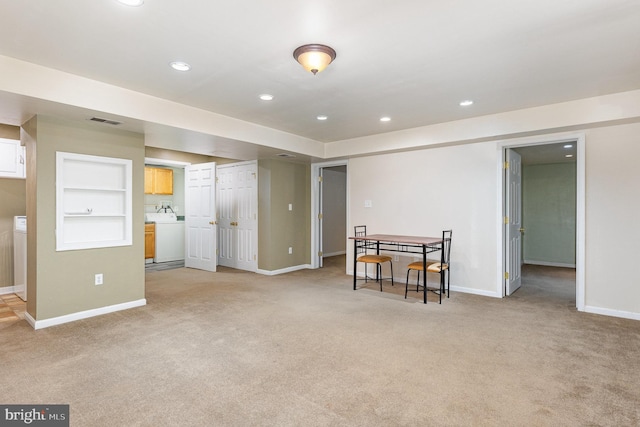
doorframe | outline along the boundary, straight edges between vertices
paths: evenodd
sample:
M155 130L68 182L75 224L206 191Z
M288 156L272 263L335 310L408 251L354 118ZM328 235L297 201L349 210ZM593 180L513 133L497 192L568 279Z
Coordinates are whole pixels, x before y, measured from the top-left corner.
M497 294L505 298L504 276L507 245L506 241L506 234L504 225L505 205L506 196L505 191L505 175L503 171L503 166L506 159L506 149L528 146L553 144L567 142L572 142L576 144L576 307L578 311L585 311L585 271L586 259L585 240L586 224L585 220L586 200L586 182L585 133L562 133L542 136L519 138L506 141L498 141L497 148L500 152L498 156L498 182L500 186L498 193L498 243L498 267Z
M190 162L178 161L174 160L157 158L149 157L145 157L144 166L148 164L158 166L164 166L173 168L187 170L185 169L192 164ZM186 205L187 204L183 203L184 210L182 215L186 215ZM186 254L187 248L185 247L184 255L186 260ZM146 215L146 207L143 206L143 209ZM185 235L185 245L186 245L186 233ZM144 196L143 198L143 204L144 206ZM146 259L145 264L146 266ZM185 196L186 199L186 193Z
M321 169L331 167L342 166L346 166L347 170L346 175L346 222L347 230L350 230L349 211L349 186L349 172L348 159L327 162L315 163L311 163L311 239L310 252L311 268L315 269L319 268L319 257L318 257L320 238L318 231L319 225L319 221L318 216L322 208L319 204L320 188L318 178L320 175ZM349 236L345 236L345 241L347 240Z

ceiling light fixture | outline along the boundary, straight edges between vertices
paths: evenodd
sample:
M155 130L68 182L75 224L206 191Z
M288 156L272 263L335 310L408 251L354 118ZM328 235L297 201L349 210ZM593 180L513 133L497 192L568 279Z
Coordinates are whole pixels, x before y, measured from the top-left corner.
M388 122L392 119L389 117L383 117L379 119L381 120L379 121L384 122Z
M564 148L569 149L567 148L571 148L574 146L571 144L567 144L563 146Z
M188 64L184 62L179 61L175 61L170 63L170 66L174 69L178 71L189 71L191 68L192 67Z
M464 107L469 106L473 104L473 101L471 100L464 100L460 102L459 105Z
M324 115L318 115L317 118L317 120L322 121L324 121L328 119L328 116Z
M135 7L140 6L144 3L144 0L116 0L120 3L127 6L131 6Z
M269 94L262 94L258 97L262 100L265 101L270 101L274 99L274 96Z
M335 50L328 46L319 44L308 44L299 47L293 51L293 57L308 71L309 71L315 75L319 72L323 70L336 58L336 54Z

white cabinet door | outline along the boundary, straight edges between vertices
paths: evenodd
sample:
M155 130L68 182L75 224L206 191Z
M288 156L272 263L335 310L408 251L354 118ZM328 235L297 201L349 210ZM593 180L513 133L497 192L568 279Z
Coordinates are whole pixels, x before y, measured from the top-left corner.
M21 146L19 140L13 140L0 138L0 177L19 178L25 178L25 152L24 147Z

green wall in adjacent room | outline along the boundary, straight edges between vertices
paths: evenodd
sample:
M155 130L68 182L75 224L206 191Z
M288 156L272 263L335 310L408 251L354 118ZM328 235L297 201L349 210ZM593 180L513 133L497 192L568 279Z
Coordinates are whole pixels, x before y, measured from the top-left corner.
M576 163L558 163L556 164L528 165L523 166L523 226L525 230L523 237L523 259L525 263L535 264L565 266L575 266L576 260Z

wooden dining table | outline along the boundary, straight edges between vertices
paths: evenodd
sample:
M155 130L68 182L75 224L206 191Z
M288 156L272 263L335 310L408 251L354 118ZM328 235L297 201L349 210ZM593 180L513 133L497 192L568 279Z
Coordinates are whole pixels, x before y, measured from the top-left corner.
M368 249L375 250L378 255L381 251L420 254L422 255L423 269L426 277L427 265L427 254L440 251L443 243L442 237L435 237L413 236L385 234L373 234L364 236L350 237L354 242L354 252L353 289L356 290L357 272L357 259L358 255L357 250L358 241L365 241ZM427 289L425 282L423 297L423 302L427 304Z

